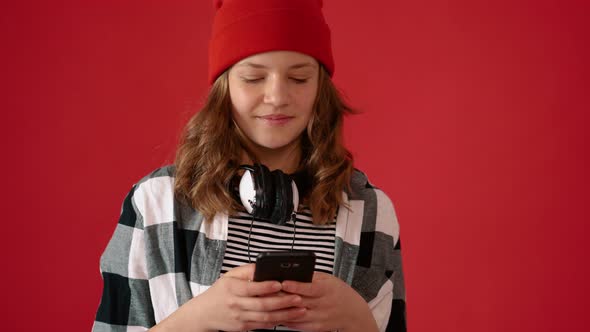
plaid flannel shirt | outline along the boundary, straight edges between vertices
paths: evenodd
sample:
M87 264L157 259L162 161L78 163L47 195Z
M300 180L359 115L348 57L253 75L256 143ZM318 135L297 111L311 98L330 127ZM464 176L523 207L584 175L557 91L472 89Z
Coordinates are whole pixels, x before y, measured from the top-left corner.
M165 318L187 301L208 289L219 277L225 251L228 218L226 214L218 213L211 222L205 222L199 212L175 199L174 194L174 166L168 166L155 171L135 184L124 200L119 221L112 237L101 257L100 265L103 281L103 293L92 331L145 331ZM336 219L336 233L334 267L334 275L346 282L366 300L381 331L406 331L405 290L402 270L399 228L393 205L384 192L372 186L362 172L355 170L351 180L351 194L343 193L344 201L350 208L340 207Z

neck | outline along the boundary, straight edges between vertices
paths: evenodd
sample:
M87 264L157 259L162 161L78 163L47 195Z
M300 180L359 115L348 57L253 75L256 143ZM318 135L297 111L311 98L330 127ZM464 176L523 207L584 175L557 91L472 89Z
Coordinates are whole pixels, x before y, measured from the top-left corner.
M274 149L267 148L256 144L252 142L248 142L248 147L252 153L254 153L259 162L267 166L271 171L278 169L286 173L294 173L297 169L299 165L301 157L301 149L299 140L296 140L287 145L280 148ZM244 150L242 161L249 164L253 162Z

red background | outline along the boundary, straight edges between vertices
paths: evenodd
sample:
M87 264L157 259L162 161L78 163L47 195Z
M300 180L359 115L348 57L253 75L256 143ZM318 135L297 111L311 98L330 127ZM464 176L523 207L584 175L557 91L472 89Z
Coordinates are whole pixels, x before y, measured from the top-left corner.
M590 326L587 246L589 197L588 192L589 91L587 1L390 1L325 1L325 15L332 29L336 68L335 80L352 104L365 113L346 120L346 141L361 169L394 200L402 229L409 327L413 331L581 331ZM198 109L206 95L207 41L213 12L211 1L127 1L92 3L81 1L3 3L0 13L2 36L2 172L4 181L2 243L2 331L58 330L79 331L90 330L102 287L98 267L99 257L115 227L122 199L132 184L154 168L172 162L179 131L190 115Z

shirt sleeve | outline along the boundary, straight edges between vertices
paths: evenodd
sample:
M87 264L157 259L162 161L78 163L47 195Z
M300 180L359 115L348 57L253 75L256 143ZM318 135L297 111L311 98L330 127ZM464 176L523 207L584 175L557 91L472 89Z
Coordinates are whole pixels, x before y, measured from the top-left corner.
M152 304L148 280L143 223L142 218L134 203L134 195L136 188L135 185L127 195L123 203L119 220L112 236L100 259L100 269L103 281L103 292L92 330L96 332L111 331L146 331L155 324L154 312Z
M397 331L404 332L407 330L406 321L405 287L402 265L401 244L399 237L393 252L393 273L390 278L393 283L393 287L391 299L391 310L385 331L390 332Z
M393 271L388 272L389 280L383 284L376 297L368 303L371 310L376 321L380 331L393 332L407 332L406 321L405 291L401 261L401 249L396 246L393 253L394 261L399 262L399 264L394 265Z
M371 309L379 327L380 331L394 332L403 332L407 331L406 320L406 295L403 270L402 267L402 258L400 234L400 229L395 210L392 201L381 191L376 189L376 215L375 234L372 242L373 254L373 267L380 273L384 273L384 276L378 277L383 281L377 295L368 303Z

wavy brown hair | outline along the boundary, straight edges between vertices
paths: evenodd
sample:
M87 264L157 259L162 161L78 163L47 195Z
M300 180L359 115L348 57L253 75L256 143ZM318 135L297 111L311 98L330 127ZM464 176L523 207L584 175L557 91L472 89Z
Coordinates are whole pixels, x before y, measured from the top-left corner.
M232 214L245 209L233 198L230 189L230 182L239 169L242 153L244 149L255 162L256 158L242 142L246 139L232 120L228 78L227 70L212 85L204 107L191 118L185 127L176 156L176 173L175 192L176 196L203 214L205 220L212 220L217 211ZM343 203L342 191L350 189L350 180L353 169L353 156L344 146L342 136L344 115L357 113L344 102L324 68L320 66L318 90L311 117L306 131L301 138L301 160L298 170L305 170L310 176L312 185L308 195L302 198L302 202L309 205L315 224L326 224L333 220L338 206Z

